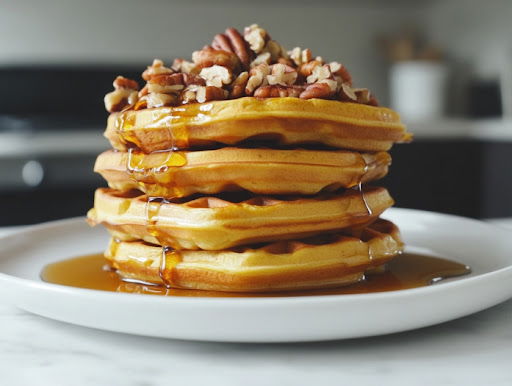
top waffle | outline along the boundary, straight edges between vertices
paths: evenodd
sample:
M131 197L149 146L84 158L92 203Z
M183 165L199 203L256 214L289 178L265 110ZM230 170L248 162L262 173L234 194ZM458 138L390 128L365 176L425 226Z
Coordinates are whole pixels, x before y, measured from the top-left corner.
M411 137L395 112L377 106L377 101L367 89L353 87L351 75L341 63L324 61L321 57L314 57L309 49L296 48L289 52L270 37L266 31L254 24L241 33L231 27L223 34L216 35L211 45L193 53L191 62L177 58L169 68L160 60L156 60L141 75L147 84L140 90L137 81L119 77L114 82L115 90L105 97L106 108L111 114L105 134L115 149L122 150L137 147L147 153L176 147L182 149L223 145L237 145L248 142L270 141L277 146L312 144L362 151L386 151L396 142L408 141Z
M321 144L334 147L364 151L386 151L396 142L408 141L409 136L399 118L398 114L389 109L342 102L316 99L310 100L303 100L295 98L279 98L269 99L243 98L238 100L212 102L200 105L190 105L179 107L167 107L115 113L110 116L105 134L115 149L122 150L135 146L146 152L158 151L175 147L182 148L206 147L219 144L230 145L258 141L270 142L275 145Z

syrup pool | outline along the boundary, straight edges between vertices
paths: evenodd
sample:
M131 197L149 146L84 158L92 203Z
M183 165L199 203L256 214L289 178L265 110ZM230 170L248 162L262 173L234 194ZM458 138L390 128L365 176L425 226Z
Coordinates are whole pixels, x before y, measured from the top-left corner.
M42 280L51 283L75 287L115 292L168 296L207 297L274 297L353 294L374 293L409 289L427 286L449 278L465 275L471 272L470 268L462 264L447 259L410 253L403 253L388 263L385 272L366 274L366 279L358 283L339 288L304 291L268 293L232 293L196 290L168 289L164 287L148 284L123 281L108 265L102 254L89 255L72 258L47 265L41 273Z

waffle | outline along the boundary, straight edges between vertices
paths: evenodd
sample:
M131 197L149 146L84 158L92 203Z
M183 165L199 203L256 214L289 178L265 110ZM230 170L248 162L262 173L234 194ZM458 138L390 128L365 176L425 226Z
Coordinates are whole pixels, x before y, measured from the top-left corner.
M298 194L311 195L323 191L335 191L341 188L348 188L384 177L387 173L391 158L387 152L373 153L364 153L340 151L285 150L224 148L210 151L176 151L158 152L147 155L139 151L120 152L106 151L97 158L95 170L107 180L110 188L124 191L139 189L150 196L165 197L183 197L198 193L209 195L227 191L247 190L256 194Z
M210 146L216 144L235 145L249 140L268 141L275 145L322 144L338 148L366 151L387 151L393 143L407 141L411 139L397 113L390 109L351 103L319 99L275 98L262 99L250 97L238 99L180 106L155 108L136 111L132 110L110 114L105 135L115 149L122 150L135 146L147 153L177 147L181 149Z
M388 221L379 219L356 236L339 234L325 235L297 241L281 241L257 247L242 247L219 251L175 251L138 241L128 242L112 241L105 254L120 276L126 279L166 285L175 288L198 289L219 291L254 292L324 288L340 286L361 280L368 269L381 266L402 251L403 245L397 226Z
M172 246L177 249L188 249L219 250L239 245L277 240L302 238L323 232L332 232L348 227L363 226L372 222L386 209L392 205L393 201L386 189L378 187L366 187L360 192L352 189L339 193L329 193L318 195L313 198L293 197L274 197L237 195L233 198L228 195L180 199L169 201L154 201L136 191L122 193L115 190L101 188L96 191L94 208L89 211L88 216L89 222L94 225L101 223L116 237L125 240L141 239L149 243Z

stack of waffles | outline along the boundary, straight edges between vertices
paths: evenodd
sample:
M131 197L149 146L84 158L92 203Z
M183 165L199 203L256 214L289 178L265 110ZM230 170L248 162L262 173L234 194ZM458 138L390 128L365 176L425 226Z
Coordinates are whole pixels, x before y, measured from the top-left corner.
M110 114L105 134L114 149L98 156L95 168L108 182L109 188L97 189L94 208L87 213L90 224L103 224L113 236L105 256L121 278L175 288L246 292L263 292L337 287L363 280L366 272L380 267L402 251L403 246L397 226L379 217L394 202L385 188L367 185L387 175L391 159L387 152L394 143L408 141L410 137L395 111L380 107L367 89L355 88L345 67L337 62L325 63L321 57L312 58L310 51L297 48L288 53L260 27L253 25L240 32L232 28L214 38L212 44L194 53L192 62L177 58L170 68L158 59L141 74L147 85L139 91L137 82L119 76L114 82L115 90L104 98Z

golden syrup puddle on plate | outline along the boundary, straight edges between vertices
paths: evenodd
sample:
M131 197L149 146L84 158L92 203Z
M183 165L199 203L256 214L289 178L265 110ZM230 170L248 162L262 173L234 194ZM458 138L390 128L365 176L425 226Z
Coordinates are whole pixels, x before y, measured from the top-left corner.
M417 254L405 253L398 256L387 264L387 269L383 272L366 274L366 279L358 283L338 288L303 291L296 291L269 293L236 293L195 290L174 289L148 284L123 281L107 264L102 254L89 255L69 259L47 265L41 273L41 280L52 283L75 287L115 292L186 297L279 297L325 295L354 294L373 293L408 289L427 286L445 279L465 275L471 272L470 268L462 264L445 259ZM168 267L176 264L175 256L169 255L165 248L163 252L166 257L164 264ZM167 285L172 285L172 273L164 267L163 271L170 274L162 278Z

